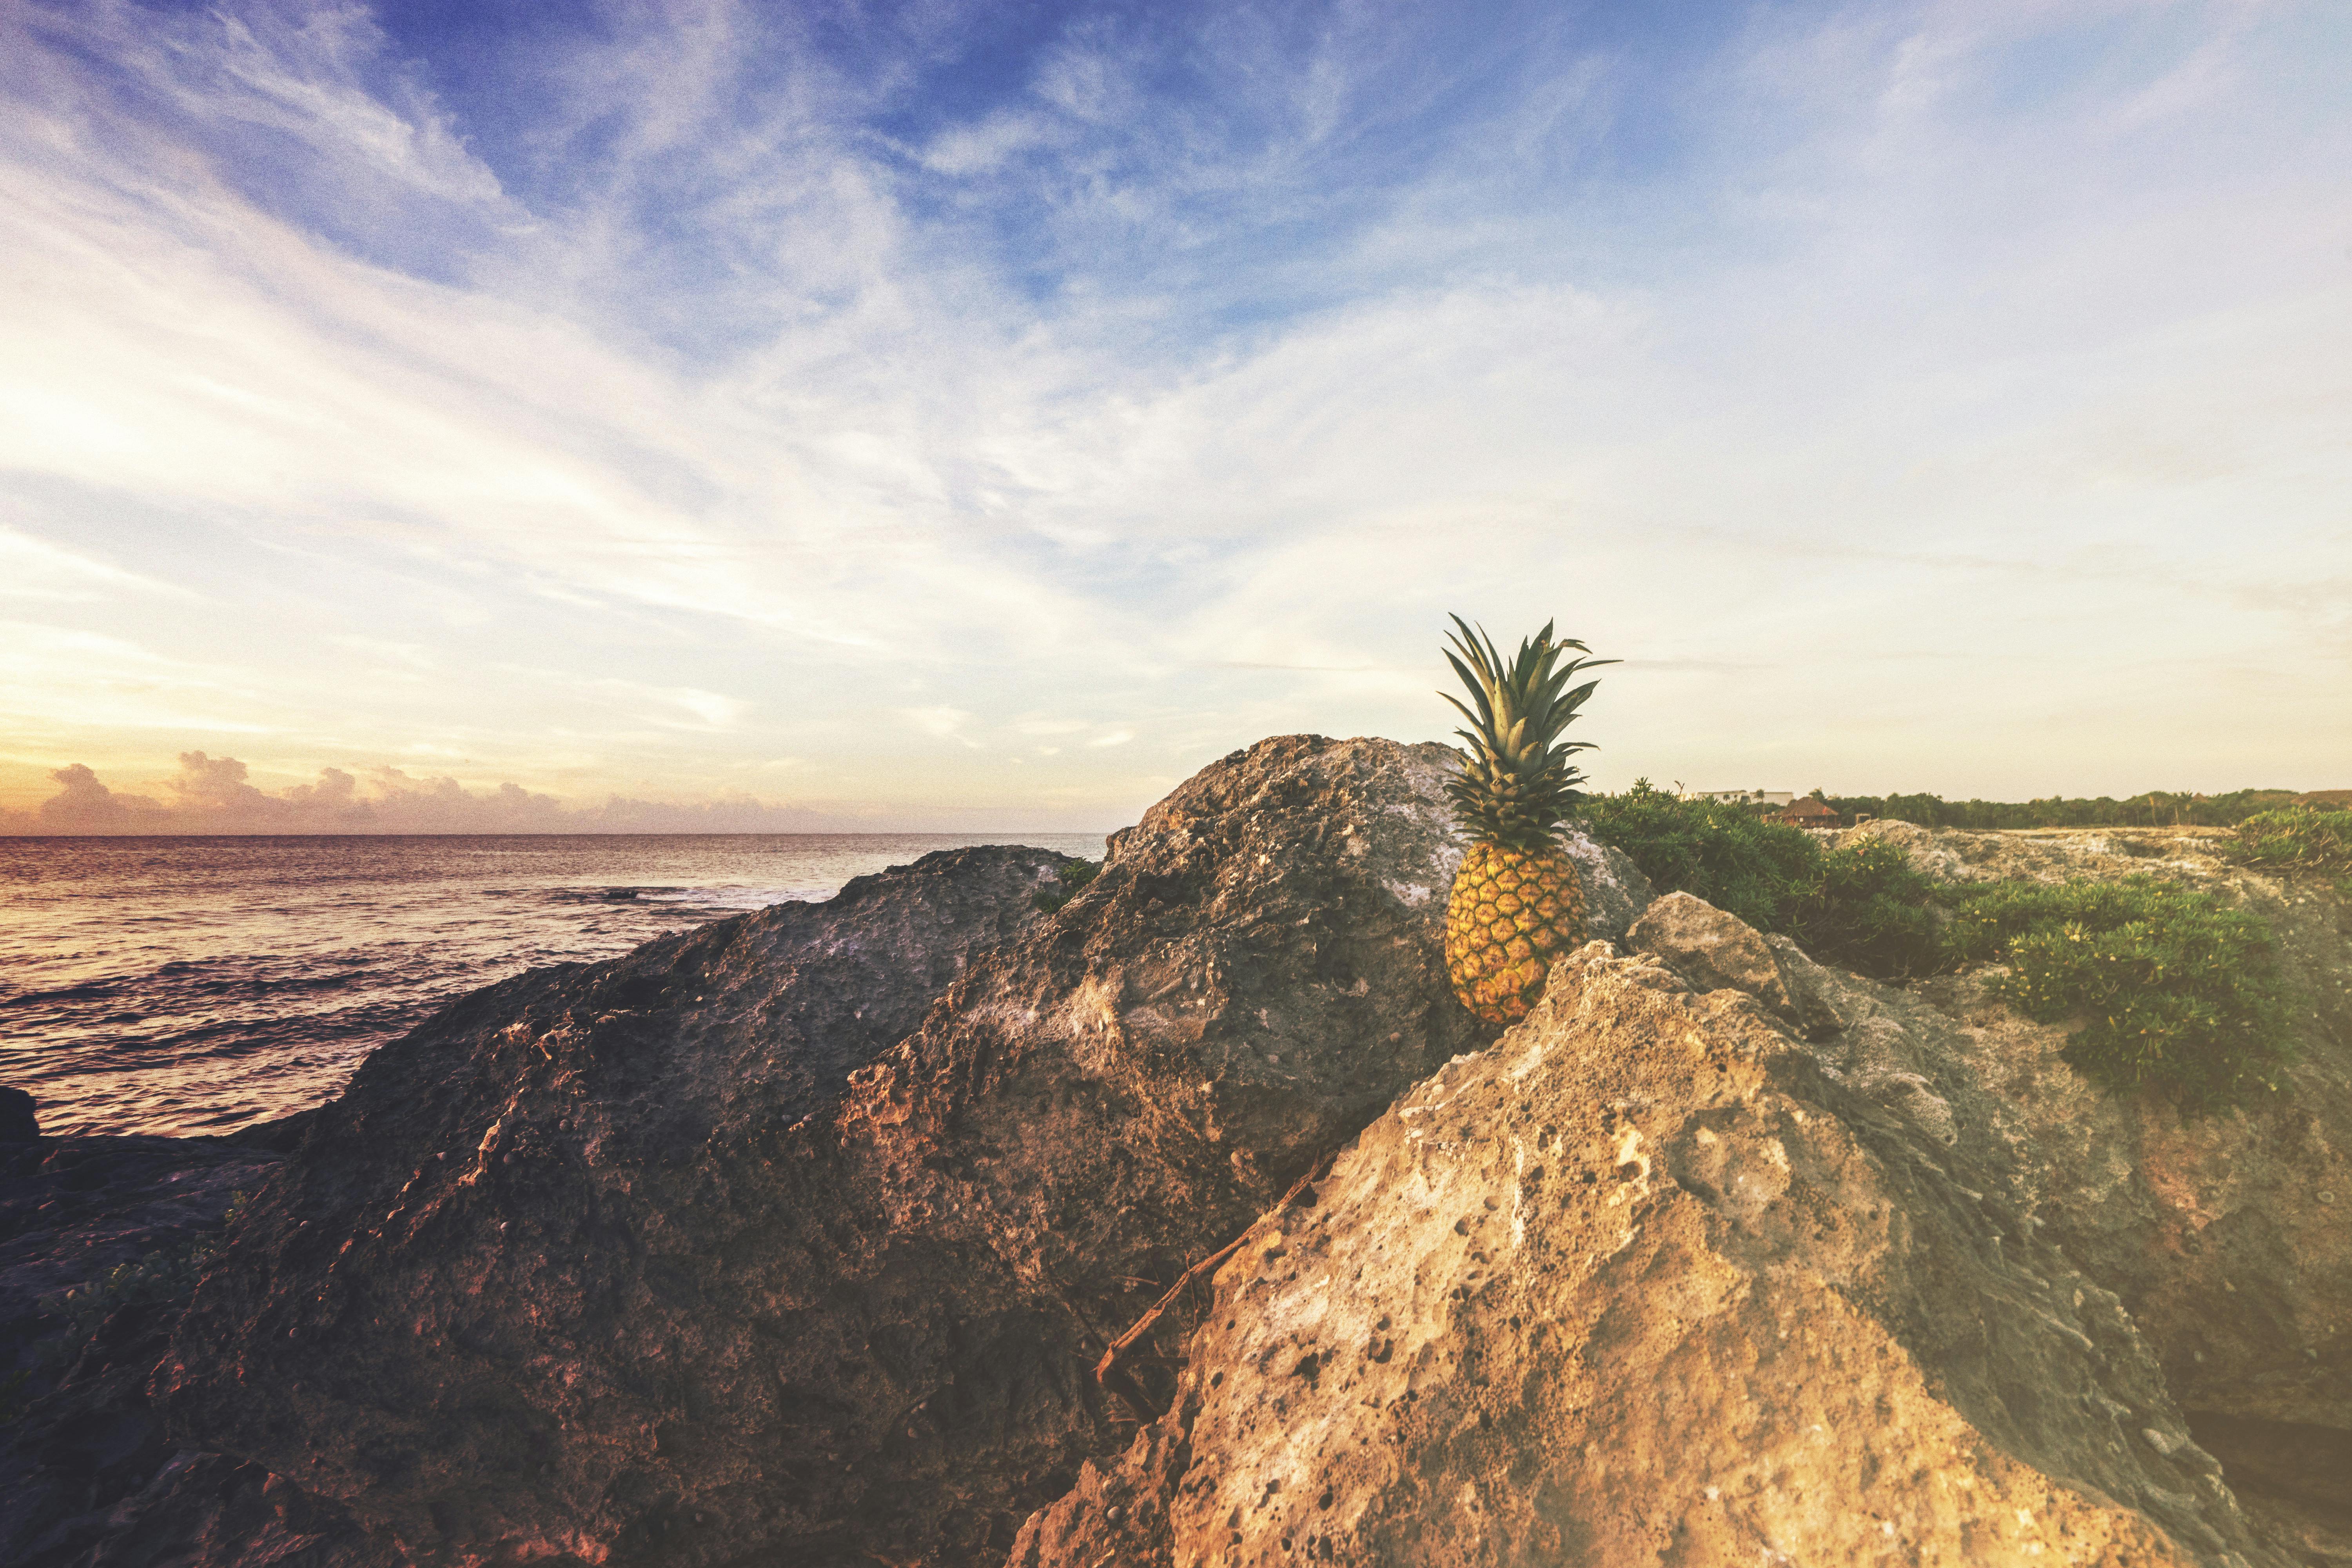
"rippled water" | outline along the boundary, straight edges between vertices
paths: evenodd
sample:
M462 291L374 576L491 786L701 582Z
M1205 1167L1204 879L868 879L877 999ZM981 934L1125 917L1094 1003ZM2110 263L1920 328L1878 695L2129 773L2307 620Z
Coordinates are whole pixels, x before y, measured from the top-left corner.
M536 965L612 957L661 933L778 901L828 898L851 878L941 849L1005 838L905 835L0 838L0 1081L35 1094L44 1131L218 1133L331 1099L367 1051L412 1027L443 1000ZM1089 835L1025 835L1017 841L1099 859L1103 840Z

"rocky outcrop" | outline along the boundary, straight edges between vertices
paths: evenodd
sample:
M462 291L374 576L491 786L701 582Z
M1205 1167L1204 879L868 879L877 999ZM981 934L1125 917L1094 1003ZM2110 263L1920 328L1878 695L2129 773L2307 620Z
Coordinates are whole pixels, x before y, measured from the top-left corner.
M0 1145L37 1142L39 1137L36 1099L27 1091L12 1087L0 1086Z
M1159 1288L1441 1063L1490 1037L1449 995L1439 946L1445 890L1460 855L1440 793L1453 757L1444 748L1297 737L1264 742L1204 771L1115 839L1101 875L1052 916L1028 909L1045 857L992 850L852 886L833 902L706 927L592 970L532 976L470 996L369 1062L291 1158L199 1293L158 1383L162 1399L190 1439L255 1459L306 1492L345 1502L416 1561L992 1563L1024 1514L1066 1489L1079 1464L1123 1447L1136 1413L1095 1385L1092 1362ZM1630 921L1645 892L1629 864L1585 846L1615 890L1596 924ZM1134 1359L1133 1396L1148 1407L1173 1392L1162 1355L1188 1318Z
M1571 831L1563 836L1562 847L1576 865L1585 900L1585 924L1589 937L1621 943L1636 920L1651 906L1656 895L1648 879L1625 854L1599 843L1580 832Z
M1657 900L1628 932L1629 957L1592 946L1557 972L1543 1012L1408 1097L1343 1156L1315 1205L1273 1218L1223 1273L1171 1410L1024 1528L1015 1563L1370 1562L1990 1561L2042 1552L2061 1560L2352 1563L2345 1202L2352 1123L2349 921L2333 894L2235 868L2205 835L1937 834L1877 826L1940 876L2116 877L2148 870L2202 885L2270 921L2299 1016L2300 1057L2277 1097L2197 1121L2090 1087L2062 1058L2068 1026L2030 1023L1991 998L1986 971L1888 987L1832 969L1686 895Z
M1786 1019L1797 1016L1790 984L1783 979L1783 966L1803 961L1792 942L1778 952L1764 935L1689 893L1676 891L1655 900L1626 934L1627 945L1658 956L1701 990L1733 989L1744 991Z
M366 1062L343 1097L322 1110L197 1300L159 1380L161 1399L190 1442L258 1461L298 1495L351 1500L397 1555L466 1557L509 1549L507 1496L537 1494L520 1549L528 1555L551 1537L590 1546L590 1531L562 1522L577 1479L556 1468L580 1450L658 1449L704 1398L702 1379L766 1375L765 1356L741 1320L706 1329L733 1308L725 1248L800 1200L787 1186L755 1186L785 1138L838 1103L850 1073L913 1030L932 1001L973 959L1038 923L1034 900L1065 862L1045 851L1001 848L947 852L849 885L828 903L780 905L658 941L614 962L539 970L464 998Z
M1316 1193L1225 1265L1174 1405L1117 1464L1091 1467L1069 1494L1027 1523L1014 1564L1333 1563L1371 1564L1922 1562L2273 1563L2189 1430L2148 1345L2115 1296L2075 1268L2010 1197L2013 1173L1991 1141L1955 1137L1873 1079L1835 1070L1747 989L1703 989L1653 953L1622 957L1599 942L1555 966L1544 1004L1493 1047L1451 1063L1367 1130ZM1693 900L1658 924L1708 981L1732 952L1761 990L1780 978L1739 922Z
M1888 987L1843 973L1686 895L1655 899L1622 856L1577 840L1595 942L1556 969L1545 1005L1498 1042L1453 1003L1438 950L1444 893L1460 854L1441 798L1446 750L1297 736L1228 756L1117 837L1100 877L1053 913L1032 904L1057 862L1033 851L968 851L656 943L615 963L539 973L464 999L368 1064L341 1101L217 1155L283 1163L163 1354L170 1314L94 1337L87 1428L136 1405L144 1366L173 1427L29 1562L356 1568L510 1562L885 1563L1754 1562L2352 1563L2347 1345L2352 932L2333 894L2232 868L2197 833L1956 834L1871 824L1941 877L2162 874L2197 881L2272 920L2298 1005L2303 1054L2276 1100L2196 1122L2092 1089L2062 1059L2066 1029L2019 1019L1975 973ZM1105 1346L1188 1268L1243 1237L1222 1270L1173 1300L1105 1386L1092 1373Z
M1854 831L1898 841L1923 868L1954 879L2160 876L2198 887L2263 918L2273 932L2300 1047L2277 1092L2230 1111L2188 1121L2148 1102L2101 1094L2060 1058L2067 1030L2025 1021L1990 994L1990 971L1941 977L1896 994L1848 977L1831 977L1838 1003L1860 1016L1847 1048L1859 1072L1891 1081L1908 1074L2017 1153L2017 1204L2087 1273L2117 1293L2153 1346L2193 1432L2221 1458L2256 1520L2311 1561L2352 1564L2352 911L2326 884L2255 872L2227 858L2228 834L2210 828L1976 833L1876 823Z
M275 1157L201 1141L155 1137L79 1136L12 1142L0 1151L0 1562L22 1568L84 1562L120 1533L114 1515L145 1492L179 1454L148 1407L142 1388L160 1358L193 1275L193 1249L217 1233L236 1193L259 1188L276 1163Z

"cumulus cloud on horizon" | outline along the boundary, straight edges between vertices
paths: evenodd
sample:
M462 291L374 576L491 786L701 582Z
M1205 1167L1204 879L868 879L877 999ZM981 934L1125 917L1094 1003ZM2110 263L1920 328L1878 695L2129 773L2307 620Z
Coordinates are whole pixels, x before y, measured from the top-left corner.
M331 766L320 770L317 782L268 792L250 783L246 763L197 751L180 754L178 773L164 782L162 796L112 790L89 766L75 763L51 772L58 792L29 811L0 811L0 835L74 836L325 834L777 833L885 830L835 812L768 804L748 797L681 805L613 795L593 805L572 805L507 782L488 792L468 791L451 776L418 778L387 764L358 775Z

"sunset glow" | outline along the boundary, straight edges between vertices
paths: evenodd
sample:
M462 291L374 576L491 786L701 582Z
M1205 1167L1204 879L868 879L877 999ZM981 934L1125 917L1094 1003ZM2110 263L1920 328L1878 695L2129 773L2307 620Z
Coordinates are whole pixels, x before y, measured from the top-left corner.
M684 5L588 8L25 3L0 11L0 830L1100 829L1126 822L1202 764L1271 732L1444 736L1438 635L1457 609L1513 637L1553 616L1616 666L1587 710L1596 782L1996 795L2352 784L2352 10L2326 2L1561 6Z

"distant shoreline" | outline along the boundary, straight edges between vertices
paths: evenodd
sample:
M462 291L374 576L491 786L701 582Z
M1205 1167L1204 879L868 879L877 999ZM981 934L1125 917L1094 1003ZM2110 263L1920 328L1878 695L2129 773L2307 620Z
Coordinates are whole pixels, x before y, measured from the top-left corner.
M79 840L121 842L146 840L180 843L208 840L445 839L567 838L572 839L699 839L703 838L790 839L963 838L977 844L1016 842L1035 837L1106 837L1124 829L1082 829L921 830L878 830L767 831L736 830L582 832L552 830L521 830L506 832L362 830L345 832L189 832L50 833L0 831L0 839L49 842Z

